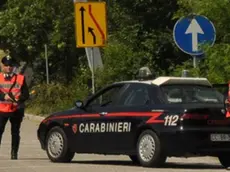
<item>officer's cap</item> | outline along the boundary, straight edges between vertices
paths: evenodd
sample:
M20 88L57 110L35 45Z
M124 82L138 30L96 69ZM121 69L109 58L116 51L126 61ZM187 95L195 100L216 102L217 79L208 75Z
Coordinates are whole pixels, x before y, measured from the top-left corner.
M3 65L9 66L13 66L14 65L14 61L12 57L10 55L6 55L8 56L3 57L1 61Z

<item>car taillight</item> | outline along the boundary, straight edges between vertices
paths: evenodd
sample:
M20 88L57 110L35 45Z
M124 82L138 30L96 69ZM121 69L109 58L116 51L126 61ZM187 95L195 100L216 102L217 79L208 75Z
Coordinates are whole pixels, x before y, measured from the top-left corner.
M183 114L181 118L184 119L190 119L199 120L203 120L208 119L209 115L197 114L190 113L186 113L184 114Z

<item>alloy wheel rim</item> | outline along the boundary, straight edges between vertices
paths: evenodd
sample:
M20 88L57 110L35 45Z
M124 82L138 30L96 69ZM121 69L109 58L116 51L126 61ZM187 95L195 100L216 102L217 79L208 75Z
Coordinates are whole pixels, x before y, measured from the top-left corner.
M51 134L48 140L48 151L50 155L54 158L56 158L60 156L63 150L64 144L63 138L61 134L59 132L55 132Z
M154 139L151 135L147 134L148 135L143 136L140 141L139 146L139 152L140 156L143 161L147 162L151 161L151 160L153 157L155 153L155 145L156 147Z

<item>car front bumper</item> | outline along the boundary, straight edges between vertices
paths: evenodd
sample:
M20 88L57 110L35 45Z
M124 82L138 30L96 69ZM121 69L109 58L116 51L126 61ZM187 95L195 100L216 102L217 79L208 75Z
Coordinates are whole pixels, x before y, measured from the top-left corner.
M42 149L45 150L45 128L42 123L41 125L40 123L40 125L37 131L37 137L41 146Z

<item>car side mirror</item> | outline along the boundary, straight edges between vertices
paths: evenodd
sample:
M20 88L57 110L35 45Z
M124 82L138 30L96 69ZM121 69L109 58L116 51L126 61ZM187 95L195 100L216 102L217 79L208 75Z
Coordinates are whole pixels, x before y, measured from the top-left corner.
M75 106L78 108L83 108L83 102L81 100L77 100L75 103Z

